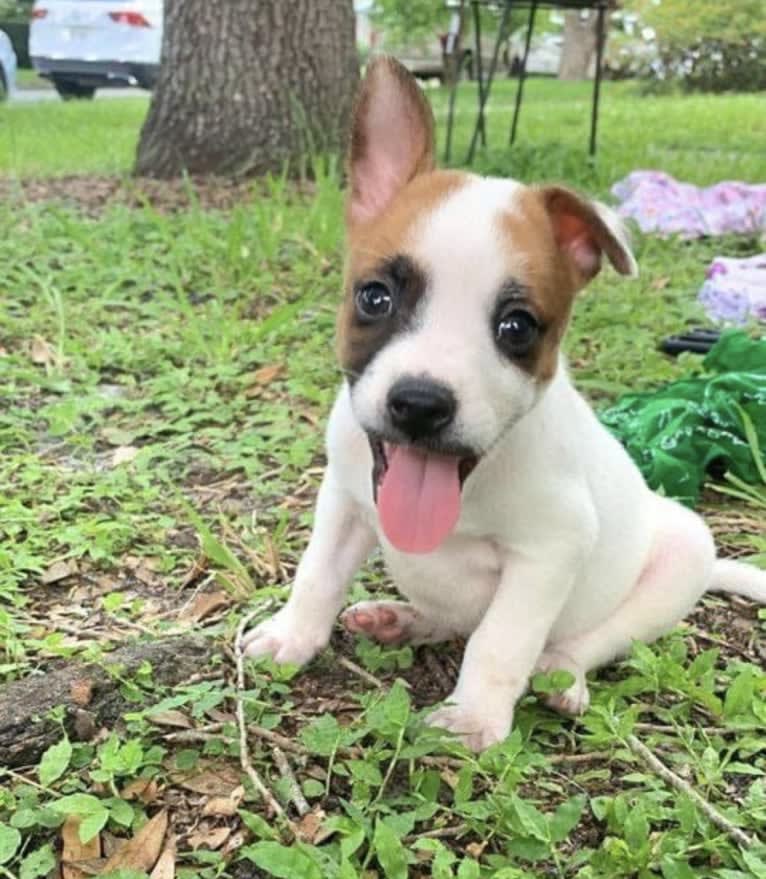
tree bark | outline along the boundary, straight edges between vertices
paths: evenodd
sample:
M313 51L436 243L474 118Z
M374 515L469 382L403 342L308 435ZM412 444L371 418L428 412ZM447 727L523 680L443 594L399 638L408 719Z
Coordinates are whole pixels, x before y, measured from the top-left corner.
M187 173L238 176L278 171L318 153L337 150L346 134L358 73L352 0L186 0L166 0L161 68L139 144L134 172L139 175L167 178Z
M205 667L211 661L213 649L211 643L203 638L168 638L151 642L142 642L118 649L103 659L102 665L70 663L61 669L37 676L31 676L0 688L0 768L35 764L46 749L61 738L61 727L47 717L50 711L61 705L65 710L64 725L73 740L88 740L102 725L113 726L121 714L130 704L121 691L122 680L130 677L145 663L150 663L154 681L169 686L179 683ZM108 669L113 669L118 673L110 674Z
M597 32L597 14L593 10L585 13L576 10L565 12L564 38L558 76L563 80L574 80L585 79L591 74L595 59Z

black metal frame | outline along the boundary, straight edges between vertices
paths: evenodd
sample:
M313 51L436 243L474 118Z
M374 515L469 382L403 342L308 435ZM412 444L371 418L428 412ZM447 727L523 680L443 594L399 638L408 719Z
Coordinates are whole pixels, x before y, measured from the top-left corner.
M529 8L524 54L519 72L513 116L509 137L509 144L515 143L527 72L527 66L537 9L542 7L568 9L596 9L597 15L596 65L592 101L589 152L591 158L596 155L598 115L602 76L606 15L611 0L496 0L467 0L472 8L474 27L474 70L477 82L478 111L466 160L468 164L472 163L479 142L485 147L487 142L487 131L485 111L491 92L501 48L506 38L512 9ZM496 6L503 4L500 23L489 69L484 77L481 41L481 7ZM454 116L457 88L461 71L459 67L454 72L450 95L444 160L448 162L451 156Z

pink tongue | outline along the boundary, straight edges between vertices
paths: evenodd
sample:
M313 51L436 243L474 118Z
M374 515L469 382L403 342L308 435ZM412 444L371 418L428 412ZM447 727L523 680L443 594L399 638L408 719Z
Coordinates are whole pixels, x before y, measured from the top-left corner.
M386 537L396 549L408 553L428 553L436 549L448 536L457 522L460 512L460 483L458 470L459 458L431 454L406 446L388 446L386 450L388 458L388 467L378 491L377 502L380 520Z

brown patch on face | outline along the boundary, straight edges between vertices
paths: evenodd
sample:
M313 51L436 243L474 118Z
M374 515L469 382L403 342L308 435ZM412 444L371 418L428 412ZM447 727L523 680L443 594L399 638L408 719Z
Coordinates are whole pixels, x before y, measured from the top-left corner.
M618 272L630 275L632 271L631 258L625 247L608 227L591 203L564 187L551 186L525 189L511 210L502 217L501 228L508 241L509 262L518 266L520 257L525 264L523 277L515 279L522 284L532 312L539 321L542 331L535 347L519 364L542 381L549 381L556 372L559 348L568 323L576 293L599 272L602 252L606 254Z
M340 308L337 325L337 353L342 368L352 377L357 376L392 336L406 327L407 321L398 317L386 323L364 324L358 318L355 301L355 292L367 283L378 281L387 285L395 295L401 297L398 305L402 310L402 318L410 317L427 288L425 275L407 254L408 239L414 226L437 207L449 194L468 181L470 175L453 171L435 171L417 176L405 186L379 218L369 223L350 223L348 229L344 300Z
M522 287L531 312L537 319L541 327L539 339L529 354L518 360L519 365L541 381L547 382L554 376L557 367L559 346L568 322L575 293L578 288L574 275L562 256L556 241L551 221L543 202L534 190L530 189L523 192L513 209L501 217L500 228L508 243L509 263L509 275L518 270L519 260L524 262L523 276L514 278Z

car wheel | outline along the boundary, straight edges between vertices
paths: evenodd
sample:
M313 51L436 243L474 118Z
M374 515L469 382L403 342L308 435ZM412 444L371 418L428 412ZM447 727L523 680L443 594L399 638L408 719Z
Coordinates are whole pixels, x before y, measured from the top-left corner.
M53 77L53 83L55 88L61 98L66 101L76 99L93 99L96 90L95 87L85 86L70 80Z

